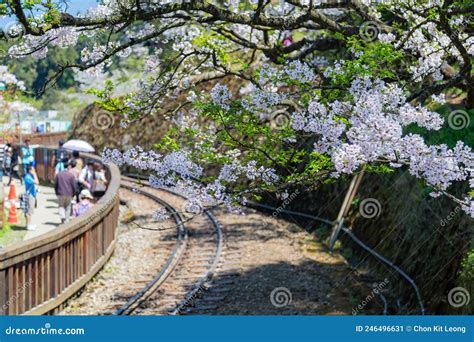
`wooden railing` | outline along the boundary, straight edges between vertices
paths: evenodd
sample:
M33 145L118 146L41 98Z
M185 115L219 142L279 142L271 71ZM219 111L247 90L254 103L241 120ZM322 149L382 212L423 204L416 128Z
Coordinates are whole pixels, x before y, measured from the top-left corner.
M0 251L0 314L7 315L27 314L31 315L53 313L61 308L64 303L87 283L102 267L111 255L115 246L119 209L119 203L118 192L120 184L120 172L114 164L106 164L107 176L109 180L108 188L104 196L83 216L78 217L65 224L61 225L56 229L32 239L8 247ZM36 168L40 181L52 182L54 178L54 167L51 161L55 150L47 148L37 148L35 154L37 163ZM85 159L99 159L91 155L85 155Z
M58 142L61 140L67 140L67 138L70 134L70 132L48 132L44 133L36 133L22 134L21 139L23 143L26 139L30 139L30 144L35 145L49 146L54 147L58 146ZM20 138L18 133L13 133L9 135L4 137L0 137L0 143L4 143L8 141L9 142L15 144L19 144Z

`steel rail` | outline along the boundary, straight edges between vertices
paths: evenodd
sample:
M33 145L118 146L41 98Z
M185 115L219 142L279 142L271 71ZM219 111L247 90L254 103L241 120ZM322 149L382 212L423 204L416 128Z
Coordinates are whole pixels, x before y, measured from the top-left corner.
M154 293L166 280L176 267L185 251L188 240L188 233L183 221L181 214L174 209L170 204L157 196L143 190L122 183L121 186L142 194L163 205L174 217L179 229L183 230L180 234L184 234L185 240L180 242L179 237L177 244L173 250L172 254L158 273L144 288L139 291L125 304L115 312L115 315L129 315L142 303ZM206 284L212 279L219 263L223 247L223 240L222 227L211 211L203 208L203 212L211 222L215 230L216 236L216 247L211 264L204 275L195 283L192 290L187 293L182 301L177 304L171 313L173 315L181 313L186 307L191 305L196 297L207 288ZM164 191L185 200L189 199L185 196L168 188L160 187L158 188L152 187L145 181L136 176L132 177L128 176L122 176L122 180L134 183L138 178L144 185L154 189Z
M223 240L222 229L219 223L213 214L209 210L205 209L203 211L214 225L217 237L217 245L215 254L211 265L204 276L195 284L194 289L189 292L186 296L176 307L171 314L174 315L180 314L185 308L193 303L195 298L202 292L207 289L206 284L211 281L214 275L216 269L219 263L223 245Z
M173 271L183 255L186 248L188 237L188 233L183 221L181 214L174 209L169 203L146 191L136 189L135 187L125 184L121 181L121 187L135 192L145 196L160 204L170 212L177 225L177 241L173 249L171 254L163 266L153 279L148 283L121 307L115 311L114 315L130 315L136 308L153 294L166 280Z

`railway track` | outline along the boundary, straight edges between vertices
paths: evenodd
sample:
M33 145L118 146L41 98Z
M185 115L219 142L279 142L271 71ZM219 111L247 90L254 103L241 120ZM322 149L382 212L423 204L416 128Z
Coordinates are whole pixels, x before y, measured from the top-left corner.
M239 274L240 253L224 242L223 230L221 226L211 211L203 209L201 214L192 218L175 208L184 208L187 198L168 189L159 189L151 188L147 183L128 177L123 177L121 187L149 199L166 208L176 226L176 239L165 262L157 268L156 273L132 295L128 296L128 300L114 309L114 315L130 315L135 314L158 315L174 315L195 313L211 313L225 297L228 291L226 286L231 285ZM219 280L214 280L217 273Z

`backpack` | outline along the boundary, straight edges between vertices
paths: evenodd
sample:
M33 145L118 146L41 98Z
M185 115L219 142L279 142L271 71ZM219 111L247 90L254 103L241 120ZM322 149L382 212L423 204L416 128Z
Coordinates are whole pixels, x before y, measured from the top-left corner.
M105 192L107 188L105 181L104 182L105 175L103 175L103 173L96 171L95 170L93 177L92 191L95 192Z
M66 153L66 150L64 148L60 148L56 150L56 159L59 163L59 161L63 161L65 159L67 151Z

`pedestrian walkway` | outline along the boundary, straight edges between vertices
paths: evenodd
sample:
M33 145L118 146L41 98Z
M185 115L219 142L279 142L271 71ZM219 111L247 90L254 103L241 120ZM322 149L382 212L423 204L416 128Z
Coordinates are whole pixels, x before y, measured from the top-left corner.
M60 220L58 212L58 202L53 187L39 186L38 202L32 217L32 224L36 225L36 231L28 231L24 237L24 241L48 232L58 227L60 223ZM24 186L21 186L18 180L13 181L16 187L17 196L25 192ZM5 196L8 196L9 187L5 186ZM17 215L23 215L23 211L19 210ZM4 177L4 184L7 182L6 177Z

